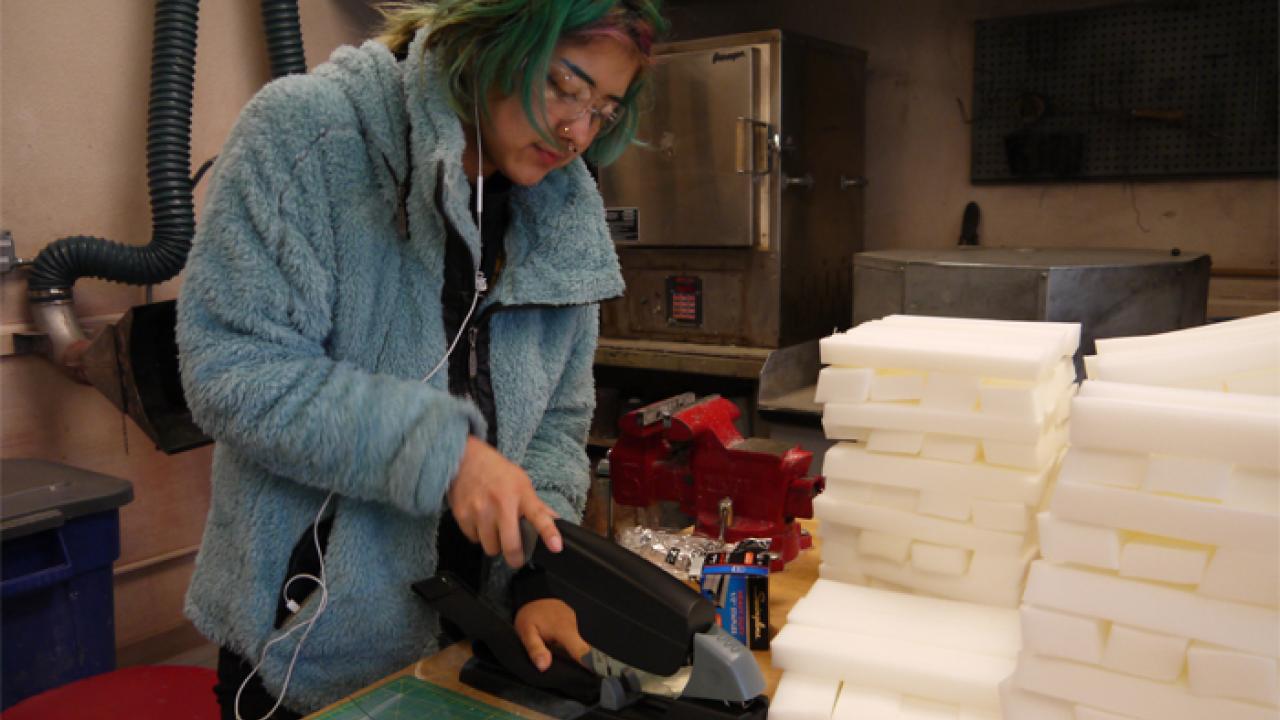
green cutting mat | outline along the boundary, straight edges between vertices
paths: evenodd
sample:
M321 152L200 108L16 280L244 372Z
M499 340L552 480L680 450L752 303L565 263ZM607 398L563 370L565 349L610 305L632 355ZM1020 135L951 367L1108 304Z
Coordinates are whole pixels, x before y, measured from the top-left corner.
M520 720L519 716L434 684L410 677L402 677L348 701L333 709L316 716L314 720L414 720L421 718L448 720Z

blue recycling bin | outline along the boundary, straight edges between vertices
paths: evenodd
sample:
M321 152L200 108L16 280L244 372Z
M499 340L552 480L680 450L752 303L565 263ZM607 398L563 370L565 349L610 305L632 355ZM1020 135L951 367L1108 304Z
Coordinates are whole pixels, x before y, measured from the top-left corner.
M133 498L132 486L128 481L60 464L38 460L5 459L0 461L0 639L2 650L0 670L0 710L47 689L115 668L114 608L112 566L120 552L118 508Z

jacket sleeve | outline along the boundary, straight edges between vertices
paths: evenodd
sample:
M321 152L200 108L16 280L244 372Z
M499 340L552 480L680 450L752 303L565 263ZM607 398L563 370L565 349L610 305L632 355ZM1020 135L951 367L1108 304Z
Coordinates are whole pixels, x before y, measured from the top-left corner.
M308 86L285 79L268 87L246 110L223 151L187 270L179 302L178 338L183 386L196 423L243 459L293 481L359 498L390 503L412 514L436 512L461 459L468 434L484 435L484 420L473 406L420 382L371 372L327 354L339 279L333 223L343 206L334 204L346 172L358 172L358 161L348 157L362 140L340 122L315 131L324 103L309 101Z
M590 483L590 470L586 444L595 403L594 377L592 371L598 336L598 306L593 304L578 308L579 315L578 328L569 360L552 395L546 411L527 447L522 465L530 477L540 498L565 519L578 524L581 520Z

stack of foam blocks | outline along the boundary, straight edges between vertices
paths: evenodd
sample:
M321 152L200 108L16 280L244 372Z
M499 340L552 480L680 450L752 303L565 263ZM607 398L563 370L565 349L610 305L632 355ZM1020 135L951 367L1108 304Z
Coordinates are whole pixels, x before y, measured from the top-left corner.
M1074 353L1079 341L1079 325L890 315L820 341L822 363L815 401L824 403L823 424L828 439L842 440L824 458L827 491L814 501L822 539L821 577L1013 608L1019 603L1028 565L1036 555L1033 522L1067 439L1067 421L1075 386Z
M1091 374L1134 381L1161 378L1177 384L1222 389L1211 391L1087 380L1072 405L1071 440L1048 511L1037 516L1043 559L1032 565L1021 610L1024 650L1005 692L1005 718L1044 720L1259 720L1280 718L1280 404L1268 379L1280 374L1280 351L1264 350L1280 340L1273 316L1116 343L1099 343L1099 355L1087 361ZM1151 358L1152 374L1127 376L1144 352Z

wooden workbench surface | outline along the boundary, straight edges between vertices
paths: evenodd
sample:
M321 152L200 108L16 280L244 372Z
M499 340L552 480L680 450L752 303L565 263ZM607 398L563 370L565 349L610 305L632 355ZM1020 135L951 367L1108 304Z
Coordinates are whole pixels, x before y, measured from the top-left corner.
M400 677L413 676L474 698L532 720L554 720L541 714L462 684L458 679L461 668L470 657L469 644L460 643L422 660L371 685L367 690ZM770 591L769 611L771 638L783 626L790 611L797 601L806 594L815 581L820 561L815 521L804 521L803 526L815 535L815 548L805 551L782 572L770 575ZM773 668L769 651L753 651L766 680L766 694L772 698L782 672Z

